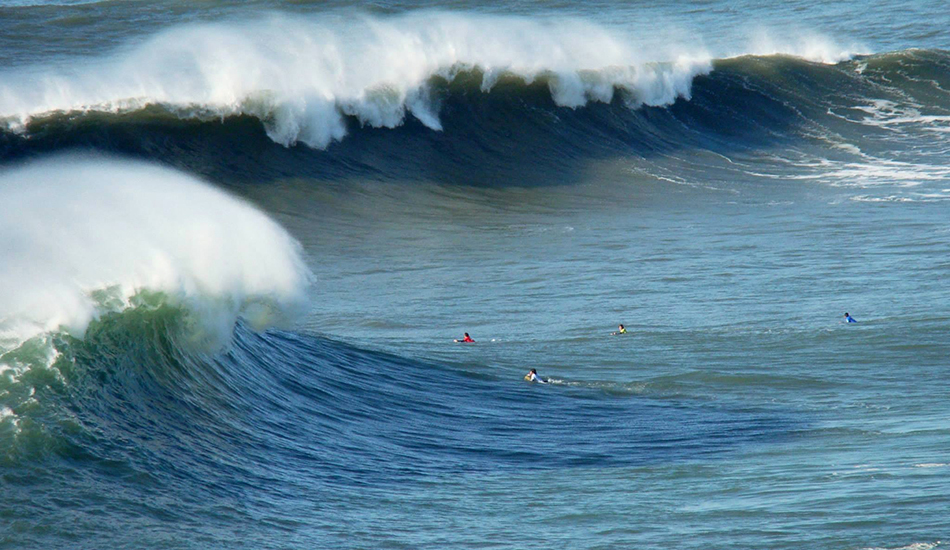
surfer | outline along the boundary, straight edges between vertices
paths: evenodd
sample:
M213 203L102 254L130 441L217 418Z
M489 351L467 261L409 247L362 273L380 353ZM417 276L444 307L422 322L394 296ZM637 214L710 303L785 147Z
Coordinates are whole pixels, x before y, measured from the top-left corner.
M618 331L612 333L612 335L619 335L626 334L626 330L623 324L620 324L618 330Z
M470 337L469 333L466 332L463 339L455 339L454 341L457 343L474 343L475 341Z
M856 323L857 321L848 314L850 313L845 312L844 315L844 317L847 323Z
M543 384L545 383L537 374L536 369L531 369L527 375L525 375L524 380L530 382L535 382Z

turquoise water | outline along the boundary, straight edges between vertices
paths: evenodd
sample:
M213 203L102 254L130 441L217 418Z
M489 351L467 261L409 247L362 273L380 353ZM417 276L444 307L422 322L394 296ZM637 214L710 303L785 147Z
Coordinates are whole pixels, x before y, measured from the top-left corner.
M930 549L945 546L950 505L950 428L947 404L950 247L950 14L940 4L769 3L616 4L348 3L17 2L0 8L0 452L0 548L661 548ZM548 384L522 381L532 367ZM467 331L477 343L454 344Z

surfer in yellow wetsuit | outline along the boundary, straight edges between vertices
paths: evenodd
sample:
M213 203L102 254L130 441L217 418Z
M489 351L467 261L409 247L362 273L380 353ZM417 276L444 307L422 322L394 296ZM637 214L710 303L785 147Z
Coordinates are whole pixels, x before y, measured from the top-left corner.
M543 384L546 383L537 374L536 369L531 369L527 375L525 375L524 380L530 382L535 382Z
M623 324L620 324L617 332L613 332L612 335L619 335L626 334L626 330Z

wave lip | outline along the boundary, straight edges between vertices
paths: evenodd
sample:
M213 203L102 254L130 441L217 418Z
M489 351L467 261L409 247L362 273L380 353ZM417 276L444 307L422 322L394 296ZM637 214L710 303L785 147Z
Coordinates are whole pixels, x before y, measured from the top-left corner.
M0 348L15 345L38 334L61 329L81 336L89 322L105 311L123 310L142 292L156 292L200 312L210 328L218 324L229 333L236 315L245 314L264 323L305 303L305 290L312 277L301 256L301 246L275 222L251 206L184 173L143 163L96 157L69 156L51 159L0 173L0 295Z

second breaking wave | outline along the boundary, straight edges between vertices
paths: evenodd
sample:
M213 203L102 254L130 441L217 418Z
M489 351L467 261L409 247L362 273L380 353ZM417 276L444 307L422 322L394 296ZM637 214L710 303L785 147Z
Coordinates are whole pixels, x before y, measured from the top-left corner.
M529 77L511 72L497 74L473 66L449 75L430 75L423 81L427 108L422 112L382 88L359 109L386 104L395 110L374 122L363 111L337 106L331 108L340 125L334 142L295 143L307 125L283 111L266 109L267 99L246 100L239 109L224 114L209 104L182 106L154 100L125 110L63 110L29 117L21 127L0 132L0 158L11 160L72 148L90 148L161 161L202 174L221 182L256 182L287 177L334 179L358 176L386 179L450 181L490 185L512 181L527 183L570 181L586 159L667 155L683 149L709 150L724 155L755 149L813 143L831 155L870 154L888 150L895 135L943 137L950 118L950 53L938 50L909 50L826 64L783 55L751 56L714 61L708 73L688 77L679 93L676 86L647 101L642 92L616 82L604 82L577 97L587 97L596 88L597 100L582 106L559 100L556 90L564 78L548 71Z

